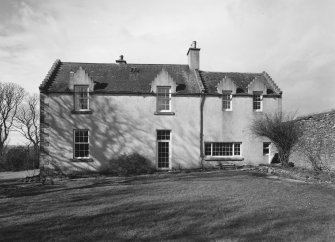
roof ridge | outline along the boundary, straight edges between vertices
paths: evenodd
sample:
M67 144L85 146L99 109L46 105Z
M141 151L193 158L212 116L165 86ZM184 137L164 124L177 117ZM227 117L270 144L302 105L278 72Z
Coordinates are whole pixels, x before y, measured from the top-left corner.
M214 73L229 74L249 74L256 75L254 74L258 75L262 75L264 73L254 72L226 72L210 71L203 71L201 72L210 73Z
M97 62L64 62L64 61L61 63L68 64L90 64L107 65L120 65L116 63L109 63L101 62L103 63ZM186 64L160 64L162 63L158 64L153 64L147 63L149 64L141 63L127 63L124 65L163 65L180 66L189 66Z

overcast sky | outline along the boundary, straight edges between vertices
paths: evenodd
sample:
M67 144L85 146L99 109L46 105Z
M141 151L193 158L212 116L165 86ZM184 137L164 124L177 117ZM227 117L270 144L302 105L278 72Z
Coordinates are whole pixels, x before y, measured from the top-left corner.
M38 92L38 87L55 60L86 62L115 62L119 55L123 54L128 63L154 63L187 64L186 52L192 41L196 40L200 49L200 69L208 71L239 72L258 72L267 71L283 91L283 107L285 111L296 112L301 115L335 108L335 0L212 0L201 1L193 0L170 0L166 1L154 0L31 0L0 0L0 81L13 82L18 83L30 92Z

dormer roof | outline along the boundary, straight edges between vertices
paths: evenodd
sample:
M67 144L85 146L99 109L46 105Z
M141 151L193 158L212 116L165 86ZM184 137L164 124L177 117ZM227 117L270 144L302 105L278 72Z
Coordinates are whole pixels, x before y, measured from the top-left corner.
M248 87L254 80L259 79L263 80L266 84L268 88L272 90L276 94L281 94L281 90L279 88L272 79L266 72L258 73L250 73L228 72L214 72L200 71L200 75L206 89L206 93L211 94L217 94L217 86L223 79L228 78L233 81L237 88L242 89L246 93L248 93Z

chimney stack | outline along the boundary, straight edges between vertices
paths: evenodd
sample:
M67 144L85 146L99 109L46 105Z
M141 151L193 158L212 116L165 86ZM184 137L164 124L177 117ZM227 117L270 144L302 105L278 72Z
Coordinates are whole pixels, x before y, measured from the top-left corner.
M189 49L187 53L188 59L189 68L192 70L199 69L200 65L199 55L200 51L200 48L197 48L196 45L196 41L193 41L190 48Z
M122 64L127 64L126 60L123 59L124 56L122 55L120 55L120 59L115 61L117 62L115 63Z

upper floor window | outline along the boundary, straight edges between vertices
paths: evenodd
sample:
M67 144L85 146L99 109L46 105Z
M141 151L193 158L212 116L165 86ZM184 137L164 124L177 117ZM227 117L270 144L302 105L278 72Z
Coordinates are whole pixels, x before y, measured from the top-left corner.
M170 112L171 110L171 87L169 86L157 86L157 112Z
M230 111L232 110L232 92L230 91L223 91L222 94L222 106L223 110Z
M75 97L75 110L78 111L85 111L89 110L89 87L86 85L76 85L75 87L74 85Z
M257 111L261 111L262 109L262 101L263 97L262 96L262 92L254 92L253 95L253 110Z

